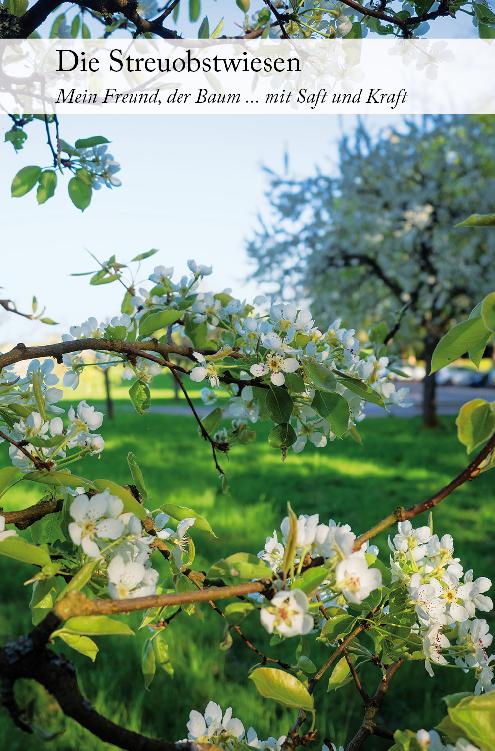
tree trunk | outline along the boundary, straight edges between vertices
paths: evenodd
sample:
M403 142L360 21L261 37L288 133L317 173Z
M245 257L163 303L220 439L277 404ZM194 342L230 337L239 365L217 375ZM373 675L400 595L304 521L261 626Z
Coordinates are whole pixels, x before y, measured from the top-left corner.
M438 341L436 337L429 335L426 339L424 348L425 376L423 380L423 401L422 406L423 426L427 428L434 428L438 426L438 422L436 396L436 374L430 375L432 356Z
M113 400L111 394L111 390L109 374L109 370L107 367L103 370L105 386L106 404L106 411L108 419L113 420L114 416L114 405Z

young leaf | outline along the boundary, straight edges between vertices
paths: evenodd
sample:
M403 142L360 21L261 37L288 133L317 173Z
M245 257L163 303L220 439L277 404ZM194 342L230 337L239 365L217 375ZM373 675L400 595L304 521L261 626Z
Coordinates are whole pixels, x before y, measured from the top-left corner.
M76 616L68 619L64 625L64 630L71 633L93 636L115 635L128 636L132 636L135 632L125 623L103 615L93 615L91 616Z
M495 291L486 296L483 300L481 304L481 315L484 324L489 331L495 332Z
M150 391L148 386L144 381L136 380L129 389L129 395L132 403L137 413L143 415L150 405L151 401Z
M95 147L94 146L111 143L106 137L100 136L94 136L92 137L84 138L76 140L75 145L75 149L83 149Z
M83 212L90 204L92 196L92 190L91 185L89 185L83 180L76 176L68 182L68 191L70 199L75 206Z
M51 563L50 555L43 548L33 545L17 535L8 537L0 542L0 554L25 563L37 565L42 567Z
M279 448L284 451L294 444L297 438L296 433L290 423L281 423L283 424L276 425L270 432L268 436L268 441L271 446L275 448Z
M154 255L158 252L158 249L151 249L151 250L141 253L137 255L131 259L131 262L138 262L146 259Z
M57 173L53 170L46 170L41 173L37 190L37 200L40 205L44 203L54 195L57 184Z
M138 464L135 456L133 452L129 452L127 457L128 463L129 468L133 479L134 484L138 490L139 494L143 501L146 501L148 496L147 491L145 485L143 474Z
M465 403L460 409L456 421L459 442L466 446L467 453L470 453L489 439L495 430L495 412L492 405L481 399L475 399Z
M24 473L19 469L15 467L11 466L0 469L0 498L5 494L7 490L24 476Z
M208 39L209 37L209 23L208 18L209 17L205 16L199 28L198 33L198 38L201 39Z
M440 369L448 365L472 349L477 350L486 339L487 329L481 317L475 317L462 322L452 328L440 341L436 347L433 354L431 368L431 373L434 373Z
M12 182L11 189L11 193L12 197L21 197L28 193L36 184L41 174L41 168L38 166L26 166L19 171L15 176Z
M155 652L153 648L152 640L148 639L143 643L141 659L141 666L144 682L145 689L148 689L154 679L156 672L156 661Z
M255 555L248 553L237 553L215 563L209 570L207 575L208 579L214 579L218 578L229 581L243 579L272 579L272 572L265 562L261 560Z
M333 393L317 390L312 402L312 407L323 417L328 418L332 430L338 437L342 437L348 430L350 412L348 402L344 397L337 393Z
M276 424L288 423L292 414L293 408L293 402L287 390L283 388L271 385L266 395L266 407L270 417Z
M254 670L249 677L255 684L258 691L263 697L271 699L279 703L294 709L302 709L306 711L313 712L314 708L314 701L304 684L291 674L275 668L270 668L262 667Z
M336 383L336 379L334 373L324 366L316 362L311 361L306 364L306 370L311 380L316 387L323 390L333 392L335 391Z
M461 222L456 225L458 227L472 227L491 226L495 226L495 214L471 214L468 218Z
M328 691L336 690L346 684L351 678L350 673L350 669L346 660L343 656L336 664L331 673L328 684Z
M210 534L214 537L216 536L212 528L206 518L196 513L195 511L188 507L174 504L165 504L160 507L161 511L167 514L174 519L178 521L188 518L194 518L195 520L194 529L204 531Z
M158 330L163 329L174 323L180 319L182 315L182 312L174 309L170 309L154 313L149 313L145 315L140 319L139 330L140 336L149 336Z
M94 662L99 651L98 647L94 641L88 637L83 635L73 634L62 629L54 632L51 637L57 636L71 648L89 658Z
M108 490L110 494L118 497L123 501L124 507L124 511L132 513L142 520L146 518L146 511L142 505L137 501L128 489L112 481L104 479L99 479L94 481L94 485L99 492L103 492L104 490Z

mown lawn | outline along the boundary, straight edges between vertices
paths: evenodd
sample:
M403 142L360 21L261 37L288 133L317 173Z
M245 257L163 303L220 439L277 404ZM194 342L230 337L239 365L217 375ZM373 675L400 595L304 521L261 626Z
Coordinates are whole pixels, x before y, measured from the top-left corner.
M206 515L218 535L218 541L196 533L197 563L202 566L235 551L259 551L265 538L279 524L289 500L297 512L319 512L325 522L329 517L349 522L356 532L363 531L397 505L408 505L428 496L459 472L467 458L456 440L453 420L448 420L435 432L423 431L418 420L376 419L362 423L363 446L349 441L334 443L325 450L310 449L300 456L290 455L284 464L267 443L262 429L255 445L235 448L224 463L231 489L222 495L207 445L200 440L191 418L152 414L141 418L119 406L115 422L105 424L106 449L101 460L87 460L74 470L91 478L104 477L124 483L129 481L126 459L129 450L136 454L145 474L153 508L166 501L187 505ZM169 739L184 738L189 708L202 709L210 698L232 708L248 727L251 723L262 737L286 733L292 714L259 697L245 673L256 659L235 636L231 650L221 651L218 647L223 638L223 621L205 605L195 616L181 615L168 628L175 678L160 674L147 692L143 687L140 671L140 636L135 640L100 638L100 653L95 664L76 656L82 688L99 710L115 720L148 734ZM457 554L479 575L493 576L495 557L495 498L493 477L488 473L455 493L435 511L435 530L454 534ZM390 727L431 727L442 715L440 696L473 687L458 670L438 668L435 682L429 678L420 662L400 671L388 696L386 724ZM29 629L29 588L21 585L31 575L31 569L2 560L0 582L0 633L2 640ZM322 707L318 723L323 735L343 744L360 722L361 710L352 685L327 695L323 684L318 691L318 704ZM26 685L20 692L42 731L56 732L64 728L55 702ZM54 751L102 751L113 747L101 743L69 720L63 733L46 742L45 747ZM40 748L40 739L17 731L0 709L0 733L3 748L13 751L34 751ZM17 489L10 498L9 507L34 502L35 494L21 496ZM260 635L259 645L269 651L268 640L248 621L245 632ZM325 660L325 649L316 644L310 656L318 664ZM290 642L280 653L286 661L293 659L295 643ZM386 743L373 739L368 748L385 749ZM387 553L386 534L378 541L385 557ZM369 686L378 679L374 668Z

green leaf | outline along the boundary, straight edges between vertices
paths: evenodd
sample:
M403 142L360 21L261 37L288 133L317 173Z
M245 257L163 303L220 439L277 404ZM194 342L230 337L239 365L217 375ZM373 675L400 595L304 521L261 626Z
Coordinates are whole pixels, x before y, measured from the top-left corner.
M99 559L94 559L83 565L67 584L61 592L58 599L60 599L70 592L75 591L79 591L83 589L85 585L89 582L95 570L100 563Z
M305 368L310 379L316 388L327 391L334 392L336 387L336 378L333 372L319 363L312 361L306 363Z
M261 667L254 670L249 677L255 684L258 691L263 697L271 699L279 703L294 709L302 709L306 711L313 712L314 708L314 701L304 684L294 676L284 671L274 668Z
M222 18L212 32L210 36L213 39L217 38L221 33L223 29L224 25L224 19Z
M481 315L484 324L489 331L495 332L495 291L486 296L483 300L481 304Z
M140 320L139 329L140 336L148 336L154 333L155 331L166 328L180 319L182 315L182 312L174 309L170 309L158 312L145 314Z
M201 39L208 39L209 37L209 23L208 18L209 17L205 16L199 28L198 33L198 38Z
M474 11L475 9L476 16L480 24L491 25L495 25L495 14L489 7L487 2L479 2L477 3L473 3Z
M290 392L295 393L303 393L305 390L305 386L303 378L297 373L284 373L285 379L285 384Z
M329 573L327 567L323 566L318 566L306 570L302 575L295 578L293 584L292 589L300 589L308 595L315 591L328 577Z
M222 420L223 414L223 408L217 407L206 416L202 419L202 423L205 430L211 435L213 434L220 424ZM200 429L198 428L199 431L201 435Z
M338 437L342 437L349 429L349 420L350 412L348 402L344 397L337 393L333 393L317 390L312 402L312 406L323 418L328 418L332 430Z
M0 499L7 491L7 490L24 476L24 473L19 469L15 467L5 467L0 470Z
M64 631L72 633L93 636L115 635L126 636L131 636L135 633L126 623L109 617L104 615L94 615L90 616L76 616L68 619L64 625Z
M150 405L151 401L150 389L144 381L136 380L129 389L129 395L132 403L137 413L143 415Z
M297 436L292 426L288 423L281 423L283 424L276 425L270 432L268 436L268 441L271 446L275 448L279 448L285 450L295 443Z
M90 204L92 196L92 188L84 181L76 176L68 182L68 191L70 199L75 206L83 212Z
M144 477L141 469L138 464L135 456L133 452L129 452L127 458L128 464L133 480L133 482L137 489L142 500L145 501L147 500L148 494L145 486Z
M51 563L50 555L43 548L33 545L17 535L12 536L0 541L0 554L25 563L37 565L42 567Z
M94 662L99 650L97 645L93 640L86 636L71 633L63 629L53 632L52 637L57 636L71 648L89 658Z
M174 671L169 654L169 647L163 631L161 631L153 638L152 642L157 666L161 668L166 673L172 678Z
M57 173L53 170L46 170L41 173L37 190L37 200L40 205L44 203L54 195L57 184Z
M208 579L215 579L219 578L228 581L243 579L272 579L272 572L266 563L253 554L247 553L237 553L215 563L209 570L207 576Z
M24 474L23 479L48 485L55 487L68 487L75 488L82 487L85 489L93 489L94 485L92 481L73 474L67 470L59 470L53 471L41 470L39 471L34 471Z
M41 168L38 166L26 166L17 173L14 178L11 185L11 193L12 197L21 197L28 193L36 184L41 174Z
M141 253L137 255L131 259L131 262L138 262L146 259L154 255L158 252L159 252L158 249L151 249L151 250Z
M224 615L231 626L232 625L239 625L254 609L254 605L249 602L235 602L228 604L224 610Z
M189 0L189 18L192 23L196 22L200 16L201 8L201 4L200 0Z
M188 507L174 504L165 504L160 507L160 509L174 519L178 521L188 518L195 518L195 522L194 529L204 531L210 534L214 537L216 536L212 528L206 518L198 514L192 509Z
M475 317L462 322L455 326L440 340L433 353L431 369L431 373L434 373L440 369L450 364L470 350L477 350L486 339L487 330L481 317Z
M467 453L470 453L483 444L490 438L495 430L495 412L492 406L484 400L480 399L475 399L465 403L460 409L456 421L458 438L461 443L466 446Z
M136 515L139 519L144 520L147 516L146 511L142 505L134 497L128 489L112 481L104 479L99 479L94 481L94 485L98 491L103 492L104 490L108 490L110 494L119 497L122 501L124 505L124 511L131 512Z
M456 225L458 227L472 227L495 226L495 214L471 214L468 218L461 222Z
M368 385L359 380L344 373L338 372L339 381L349 390L358 395L363 400L374 403L380 406L384 405L382 397Z
M334 643L339 639L348 634L351 630L355 621L355 617L347 614L341 614L343 615L338 615L325 622L320 635L330 643Z
M94 147L99 145L111 143L106 137L100 136L94 136L92 137L84 138L76 140L75 145L75 149L84 149Z
M6 6L8 11L12 14L18 17L22 16L26 11L28 7L28 0L7 0Z
M271 384L266 395L266 407L270 417L276 424L288 423L292 414L293 408L293 402L287 390L283 388L272 385Z
M448 714L453 723L459 727L463 736L467 738L474 744L484 751L495 751L495 691L477 696L473 695L462 699L454 706L448 708Z
M143 643L141 659L141 666L144 682L145 689L148 689L154 679L156 672L156 659L153 647L152 640L148 639Z
M346 660L343 656L336 664L331 673L328 683L328 691L337 690L347 683L351 680L350 669Z

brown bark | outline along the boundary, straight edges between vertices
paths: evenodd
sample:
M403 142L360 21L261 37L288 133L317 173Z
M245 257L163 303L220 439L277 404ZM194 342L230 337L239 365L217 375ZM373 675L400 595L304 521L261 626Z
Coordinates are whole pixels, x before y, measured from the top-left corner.
M426 338L424 350L425 374L423 381L423 398L422 407L423 425L427 428L434 428L438 426L437 404L436 399L437 393L436 374L430 374L432 358L433 353L438 343L438 338L430 333Z

